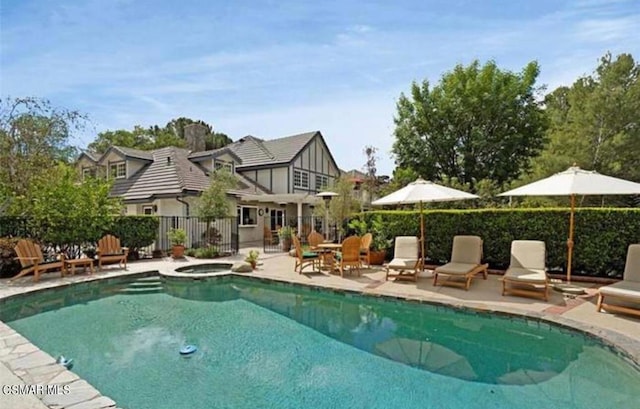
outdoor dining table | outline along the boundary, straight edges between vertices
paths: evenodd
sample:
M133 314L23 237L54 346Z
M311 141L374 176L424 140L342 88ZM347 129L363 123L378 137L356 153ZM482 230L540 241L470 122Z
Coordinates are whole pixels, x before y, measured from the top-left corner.
M315 246L319 249L328 251L321 251L320 255L322 262L322 266L328 268L331 272L333 269L333 256L335 252L341 250L343 244L339 243L322 243Z

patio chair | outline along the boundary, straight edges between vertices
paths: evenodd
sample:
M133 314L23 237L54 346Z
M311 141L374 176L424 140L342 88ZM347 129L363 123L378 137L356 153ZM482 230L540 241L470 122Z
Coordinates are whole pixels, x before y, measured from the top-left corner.
M295 262L294 271L298 271L301 275L304 267L311 265L312 267L312 272L316 272L316 267L317 265L319 270L320 259L317 253L313 252L303 251L300 241L296 235L293 235L292 238L296 254Z
M502 296L510 294L524 296L540 298L548 301L549 281L546 271L546 247L543 241L517 240L512 242L511 247L511 256L510 265L502 278L503 286Z
M366 262L367 267L371 268L370 253L370 249L373 237L371 233L367 233L361 237L361 243L360 256L362 263Z
M318 245L323 243L324 242L324 238L322 234L321 234L316 231L313 231L308 235L307 240L311 250L314 251L318 249Z
M601 287L598 292L597 312L601 312L602 308L608 311L614 312L618 312L640 316L640 244L633 244L628 247L627 256L623 276L623 280L613 284ZM612 298L626 304L624 305L605 303L604 301L605 297Z
M121 246L120 239L112 235L106 235L98 241L98 244L96 252L98 259L98 269L101 270L102 266L105 262L113 262L117 261L121 268L127 269L127 260L129 248Z
M412 236L399 236L395 238L394 257L387 265L386 270L386 280L393 277L399 280L408 279L408 280L417 281L420 266L419 247L419 241L418 237ZM390 273L390 270L394 270L398 273Z
M338 269L340 271L341 277L344 277L344 272L348 266L352 271L355 267L360 277L361 260L360 256L361 242L361 238L357 236L352 236L343 240L341 247L341 251L336 253L335 256L334 264Z
M16 259L20 261L22 270L10 280L13 280L31 273L35 274L33 280L35 282L39 281L40 275L41 273L52 270L61 270L61 277L63 277L66 272L64 254L59 254L58 259L51 261L45 261L42 251L39 245L28 239L20 239L14 249L17 255Z
M434 270L434 278L433 285L436 286L438 281L438 277L447 276L444 281L441 280L440 284L451 286L460 287L468 290L472 279L479 273L483 273L483 279L487 279L488 264L481 264L483 249L483 240L478 236L468 236L460 235L454 237L453 242L452 253L450 262L442 266L438 267ZM457 280L461 278L464 280Z

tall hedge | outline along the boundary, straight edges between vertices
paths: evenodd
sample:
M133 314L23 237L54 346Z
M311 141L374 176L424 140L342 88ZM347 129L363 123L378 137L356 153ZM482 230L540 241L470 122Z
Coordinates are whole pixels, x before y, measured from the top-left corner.
M49 245L58 247L77 246L97 243L98 239L108 233L113 234L120 238L122 245L134 249L151 245L158 235L159 221L157 217L149 216L121 216L110 218L104 225L98 225L86 220L56 219L54 223L48 226L37 224L31 219L22 217L0 216L0 237L29 237ZM88 224L92 228L85 228Z
M436 263L444 263L449 259L454 235L479 235L484 240L484 258L493 268L504 268L508 266L510 257L510 243L514 240L543 240L546 244L549 271L565 272L569 223L569 209L490 209L468 210L434 210L424 211L427 258ZM578 275L622 278L627 248L629 244L640 242L640 209L585 208L576 210L575 222L573 274ZM377 211L364 213L365 220L379 214L390 236L409 235L419 235L419 213L415 211Z

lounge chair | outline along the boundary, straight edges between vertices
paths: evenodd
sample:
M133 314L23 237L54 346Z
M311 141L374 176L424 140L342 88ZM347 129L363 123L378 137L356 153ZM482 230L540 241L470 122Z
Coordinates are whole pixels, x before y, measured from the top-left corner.
M460 287L468 291L472 278L479 273L483 273L483 278L487 280L487 274L488 264L481 264L483 249L483 242L481 238L477 236L466 236L460 235L454 237L453 242L452 253L450 262L442 266L438 267L434 270L434 278L433 285L437 286L438 277L447 276L444 281L441 280L440 284L444 285ZM463 278L463 281L457 280L457 278Z
M20 239L14 249L17 255L16 259L20 261L22 270L10 280L14 280L30 273L34 274L34 282L38 281L41 273L52 270L61 270L61 278L66 273L65 266L64 255L60 254L57 260L46 262L41 249L39 245L30 240L24 239Z
M293 235L292 238L296 254L296 260L294 268L294 271L298 271L301 275L304 267L311 265L312 267L312 271L315 272L316 270L315 268L317 265L319 270L320 259L317 253L311 252L303 251L300 241L296 235Z
M129 248L121 246L120 239L112 235L106 235L98 241L98 245L96 251L98 259L98 269L101 270L102 266L105 262L118 262L121 268L127 269L127 260Z
M597 313L603 308L608 311L625 313L640 316L640 244L633 244L628 247L627 256L623 276L623 280L613 284L601 287L599 293L597 304ZM606 303L604 301L605 297L613 298L624 303L631 303L632 306L628 306Z
M408 279L408 280L417 281L420 266L419 249L419 239L414 236L399 236L395 238L394 257L386 266L386 281L391 277L394 277L399 280ZM390 270L394 270L398 273L390 273Z
M362 262L366 264L369 268L371 267L370 254L370 249L373 237L371 233L367 233L361 237L361 242L360 257Z
M356 269L359 277L360 273L361 263L360 255L361 243L361 238L357 236L352 236L347 238L342 242L341 251L336 253L335 257L334 264L338 269L340 271L341 277L344 277L344 271L348 266L351 270Z
M511 256L510 265L502 278L503 284L502 296L509 294L540 298L548 301L549 281L546 271L546 249L544 241L535 241L522 240L518 241L513 241L511 245Z

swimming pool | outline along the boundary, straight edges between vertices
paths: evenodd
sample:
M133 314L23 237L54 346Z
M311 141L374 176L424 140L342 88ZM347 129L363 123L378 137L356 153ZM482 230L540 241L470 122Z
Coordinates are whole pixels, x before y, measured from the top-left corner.
M533 321L459 312L452 309L265 283L248 277L221 277L215 280L183 283L149 278L124 284L74 286L53 292L23 296L4 304L0 318L53 356L62 354L75 360L75 372L125 408L296 408L375 407L436 408L575 408L634 407L640 398L640 373L623 359L582 334ZM179 356L179 348L186 344L195 344L199 350L190 357Z

